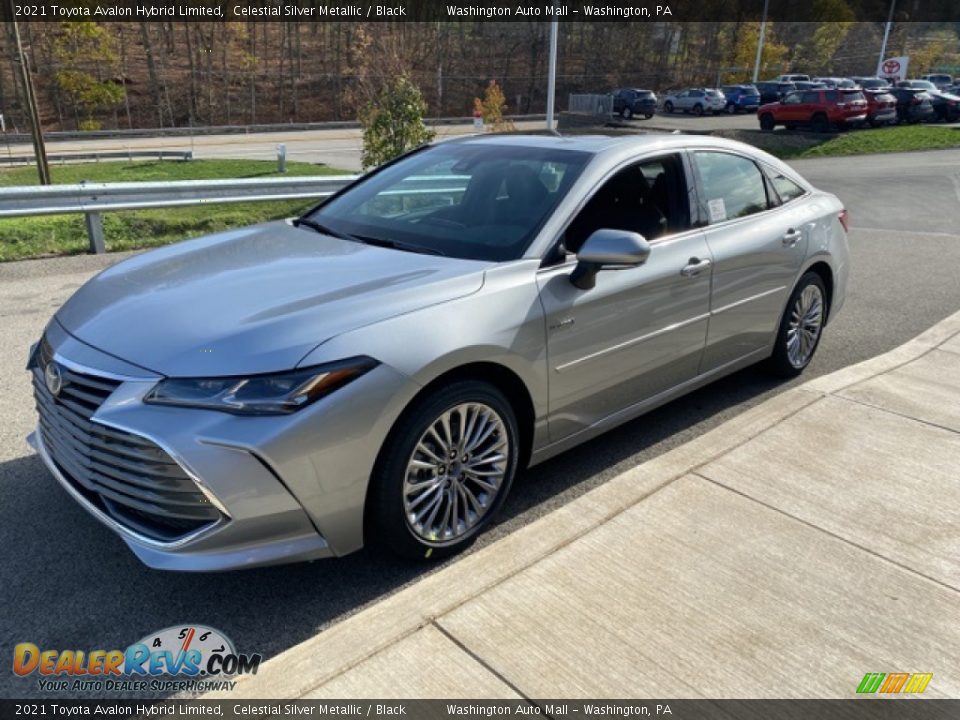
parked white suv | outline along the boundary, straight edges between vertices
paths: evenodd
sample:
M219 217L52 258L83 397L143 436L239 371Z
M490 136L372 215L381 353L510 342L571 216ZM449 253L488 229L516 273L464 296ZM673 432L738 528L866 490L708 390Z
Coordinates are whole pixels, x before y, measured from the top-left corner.
M696 115L702 115L706 112L719 112L724 110L726 105L726 98L722 91L717 89L697 88L692 88L669 94L664 99L663 106L664 112L671 113L675 110L681 110L685 112L691 112Z

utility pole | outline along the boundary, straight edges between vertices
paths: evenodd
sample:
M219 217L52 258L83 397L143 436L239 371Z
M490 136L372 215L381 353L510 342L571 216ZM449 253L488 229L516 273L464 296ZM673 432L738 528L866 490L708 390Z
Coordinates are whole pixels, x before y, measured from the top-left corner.
M752 80L755 85L758 82L762 56L762 52L765 36L765 29L768 10L769 0L765 0L763 14L760 27L756 57Z
M17 21L12 20L17 50L28 113L30 118L33 144L40 184L45 185L51 184L49 168L38 113L32 79L27 60L24 54ZM13 18L13 11L11 6L8 2L8 10Z
M557 57L558 24L559 22L555 14L551 22L548 79L547 107L546 116L546 125L548 130L554 130L555 99L556 85Z
M891 0L891 4L887 22L885 28L882 44L878 61L876 75L881 76L882 69L892 23L895 10L896 0Z

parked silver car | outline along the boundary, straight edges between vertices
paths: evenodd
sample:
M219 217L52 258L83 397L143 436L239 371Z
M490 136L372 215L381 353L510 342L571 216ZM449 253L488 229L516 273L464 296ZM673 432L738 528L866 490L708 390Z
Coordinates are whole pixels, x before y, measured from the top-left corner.
M726 106L726 99L722 91L717 89L693 88L669 94L664 98L663 107L665 112L672 113L676 110L692 113L699 116L707 112L713 113L723 111Z
M842 306L849 271L844 209L837 198L814 188L778 159L745 145L716 138L664 135L636 137L475 137L427 146L376 170L295 220L232 230L133 256L90 279L55 315L29 357L40 421L31 441L54 476L83 507L120 535L143 562L155 568L206 571L343 555L369 542L407 556L436 559L462 549L494 518L518 472L726 374L765 359L779 375L798 375L812 359L825 324Z

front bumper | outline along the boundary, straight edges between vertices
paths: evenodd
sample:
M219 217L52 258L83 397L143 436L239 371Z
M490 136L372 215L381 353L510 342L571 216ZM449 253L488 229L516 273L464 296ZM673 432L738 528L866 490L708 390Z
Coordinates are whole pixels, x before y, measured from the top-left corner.
M109 512L57 461L42 432L33 433L31 442L55 478L90 513L118 534L146 565L160 569L188 571L213 571L299 561L349 553L362 546L364 499L377 453L395 417L387 409L393 397L412 382L387 366L379 366L327 397L291 415L258 417L237 416L215 411L148 405L141 400L159 378L130 365L129 373L118 374L117 360L93 351L66 334L53 321L47 334L56 361L66 368L90 374L107 371L122 381L91 416L91 424L150 440L184 469L223 514L219 520L176 539L151 537ZM83 355L83 365L72 358Z

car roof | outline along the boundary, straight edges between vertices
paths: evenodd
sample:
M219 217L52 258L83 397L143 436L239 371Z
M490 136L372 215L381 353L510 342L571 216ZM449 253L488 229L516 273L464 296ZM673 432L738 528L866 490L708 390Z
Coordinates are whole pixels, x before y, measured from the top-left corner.
M730 149L766 158L767 154L755 147L722 137L687 134L652 133L643 135L582 135L560 136L555 135L495 134L467 136L440 141L444 144L450 143L512 147L552 148L585 152L596 156L626 153L641 153L647 151L668 151L686 149L711 148ZM770 160L780 163L770 156Z

